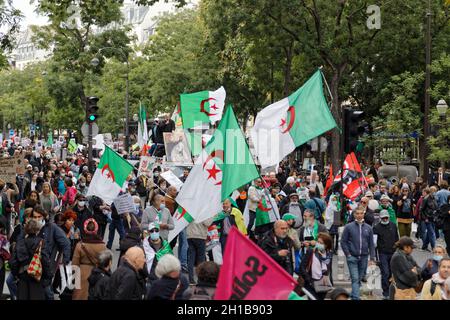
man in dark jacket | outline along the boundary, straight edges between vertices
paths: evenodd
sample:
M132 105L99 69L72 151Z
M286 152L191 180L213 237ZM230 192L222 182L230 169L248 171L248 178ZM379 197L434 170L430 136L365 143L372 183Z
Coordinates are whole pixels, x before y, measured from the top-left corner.
M120 266L112 275L109 281L110 300L142 300L145 293L145 281L140 271L144 268L146 260L145 259L145 255L143 249L138 247L132 247L127 251L122 260L122 264Z
M286 221L282 220L279 220L275 222L273 230L271 230L265 234L263 239L261 240L260 247L273 259L284 269L291 275L293 274L293 247L293 243L292 239L288 237L288 225Z
M389 221L389 214L387 210L382 210L380 213L380 223L374 226L373 229L374 235L377 235L377 250L380 263L381 274L382 278L382 282L383 296L385 300L389 299L389 280L391 276L390 262L393 254L395 251L394 247L399 238L397 226L393 222Z
M360 206L355 209L354 214L355 221L346 225L343 232L341 242L341 246L344 253L347 258L347 263L351 278L352 285L351 300L360 300L360 291L361 281L365 275L367 270L369 255L370 257L370 264L374 264L375 250L373 239L373 231L371 227L363 221L365 212L364 207Z
M4 221L5 227L4 225L7 235L9 236L10 231L10 227L11 213L13 207L8 199L7 195L5 191L5 187L6 183L1 178L0 181L0 219Z
M58 253L63 256L61 262L65 265L69 264L71 260L71 245L63 230L55 224L48 222L48 214L41 206L36 206L33 210L32 219L38 221L42 226L38 236L44 240L42 251L44 253L50 258L51 266L51 271L47 277L42 276L41 283L45 289L46 299L49 300L54 300L54 295L52 287L52 280L55 274L57 267L57 261L56 257ZM21 237L25 237L24 233Z
M99 254L97 267L92 270L91 274L88 279L89 285L89 300L109 300L109 280L111 276L111 269L113 256L111 251L105 250Z
M425 196L422 202L420 210L421 223L422 237L423 241L422 250L429 251L428 246L430 243L433 250L436 244L436 239L434 219L436 218L438 208L436 199L434 195L438 189L434 187L424 189Z
M329 233L326 227L315 219L314 211L310 209L306 209L303 216L304 218L304 224L300 227L299 232L299 239L302 245L302 250L304 254L309 247L314 247L318 238L318 233Z

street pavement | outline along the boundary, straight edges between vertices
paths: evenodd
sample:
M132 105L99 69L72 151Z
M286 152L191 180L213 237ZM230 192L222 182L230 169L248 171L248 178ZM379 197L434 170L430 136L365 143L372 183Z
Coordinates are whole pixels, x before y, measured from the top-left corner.
M342 287L347 289L349 293L351 290L351 286L350 277L343 253L340 251L341 258L337 255L333 255L333 264L332 268L333 272L333 279L335 287ZM367 283L363 283L361 290L361 300L382 300L382 290L371 290L367 288ZM417 249L414 250L413 255L414 258L420 267L422 267L426 261L432 257L432 253L420 250L422 242L420 240L416 242ZM112 249L113 255L113 270L116 269L118 262L120 253L117 249L119 248L119 237L116 231ZM5 282L3 290L3 294L9 296L9 291ZM438 238L437 244L445 245L443 238ZM107 229L105 236L105 243L107 242L109 233ZM174 249L174 254L177 255L177 245ZM342 267L338 266L340 261L344 262ZM416 239L413 233L413 239L416 240ZM6 279L8 276L9 272L7 272Z

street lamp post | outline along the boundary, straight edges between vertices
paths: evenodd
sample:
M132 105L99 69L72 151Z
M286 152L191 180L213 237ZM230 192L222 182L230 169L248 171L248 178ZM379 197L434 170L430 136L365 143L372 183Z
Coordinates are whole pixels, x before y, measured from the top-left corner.
M124 52L122 48L108 47L103 47L105 48L100 48L97 53L97 54L101 53L101 51L108 49L116 50L121 53L124 58L127 66L126 73L126 85L125 108L125 149L128 153L129 149L129 71L130 69L128 55ZM94 57L91 61L91 65L95 66L94 67L98 66L99 62L100 62L98 58Z
M445 100L443 99L441 99L436 106L440 118L442 125L441 123L442 128L445 128L446 124L446 115L448 108L448 106ZM445 143L445 148L448 148L449 146L448 136L447 138L446 136ZM442 167L445 167L445 161L442 161L441 164Z

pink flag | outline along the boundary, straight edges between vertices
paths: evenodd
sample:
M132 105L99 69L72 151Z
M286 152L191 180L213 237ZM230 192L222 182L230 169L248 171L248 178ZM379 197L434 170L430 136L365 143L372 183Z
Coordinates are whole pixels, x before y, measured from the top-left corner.
M296 281L268 255L259 247L233 227L228 235L223 262L220 272L215 295L215 300L286 300L296 285Z

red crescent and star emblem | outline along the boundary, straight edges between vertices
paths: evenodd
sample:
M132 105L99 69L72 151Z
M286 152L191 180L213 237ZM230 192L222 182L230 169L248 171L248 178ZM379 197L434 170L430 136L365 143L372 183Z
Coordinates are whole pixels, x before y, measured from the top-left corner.
M209 112L205 110L205 106L206 102L213 101L213 100L216 101L216 99L214 98L209 98L201 101L200 106L200 112L204 113L209 117L217 115L218 114L209 113ZM210 109L216 110L219 108L215 105L217 104L212 104L214 105L210 106Z
M218 174L222 171L217 167L215 162L213 160L213 164L211 168L206 169L207 173L208 171L208 176L207 180L212 179L216 181L215 185L222 185L222 180L218 181ZM220 160L224 161L224 151L222 150L214 150L207 158L205 162L203 164L203 170L205 170L206 165L212 160L215 158L222 159Z
M265 208L262 202L262 199L261 199L258 204L258 209L264 212L268 212L272 209L269 207Z
M294 124L295 120L295 107L293 106L289 106L287 113L289 114L289 122L286 128L283 127L287 124L285 123L287 123L285 118L282 118L281 121L280 125L279 125L282 130L282 132L283 134L288 132L289 131L290 131Z
M183 207L182 210L182 211L179 215L177 219L177 220L181 220L183 217L187 212Z
M115 182L115 179L113 171L111 170L108 164L106 164L102 169L101 173L102 173L103 176L104 174L104 172L107 171L106 176L107 178L113 180L111 181Z

